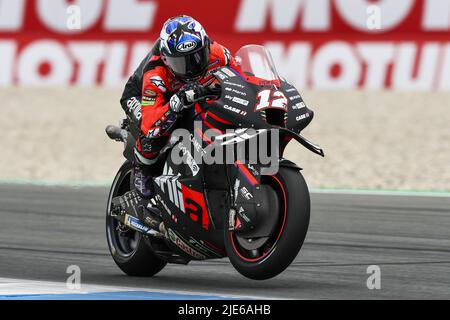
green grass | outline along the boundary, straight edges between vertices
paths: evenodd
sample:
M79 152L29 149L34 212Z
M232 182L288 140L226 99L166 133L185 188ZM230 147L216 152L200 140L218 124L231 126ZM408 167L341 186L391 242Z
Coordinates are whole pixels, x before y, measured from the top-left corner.
M313 193L345 194L380 195L414 196L435 196L450 197L450 190L410 190L406 189L402 190L388 189L369 189L335 188L312 188L309 190ZM28 185L51 186L55 187L59 186L66 187L109 187L113 181L94 181L72 180L60 181L33 179L0 179L0 184L7 185L9 184L14 185Z

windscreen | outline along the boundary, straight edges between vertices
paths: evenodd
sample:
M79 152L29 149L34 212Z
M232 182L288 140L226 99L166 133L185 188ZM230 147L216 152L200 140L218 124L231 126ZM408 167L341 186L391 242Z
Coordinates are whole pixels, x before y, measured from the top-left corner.
M272 58L269 51L263 46L257 45L247 45L238 50L235 55L236 59L241 65L242 70L248 75L253 76L267 80L279 80L279 77L274 65Z

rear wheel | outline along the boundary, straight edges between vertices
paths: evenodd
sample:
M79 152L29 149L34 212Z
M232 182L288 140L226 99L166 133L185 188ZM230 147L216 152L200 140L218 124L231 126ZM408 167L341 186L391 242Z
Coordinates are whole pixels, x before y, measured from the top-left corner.
M153 276L163 269L167 263L154 254L149 246L146 242L142 234L129 228L111 216L111 202L114 197L122 195L131 189L133 167L130 162L126 161L122 166L116 176L113 183L109 194L106 215L106 232L109 249L113 259L119 268L128 275L133 276Z
M271 187L276 193L279 204L278 209L279 211L277 224L272 233L268 238L260 239L246 239L240 238L232 231L225 230L225 247L228 255L231 262L238 272L249 278L257 280L262 280L271 278L277 275L286 269L293 261L301 248L305 238L309 224L310 212L310 198L308 189L305 181L300 172L291 168L281 167L276 175L272 176L262 176L261 183Z

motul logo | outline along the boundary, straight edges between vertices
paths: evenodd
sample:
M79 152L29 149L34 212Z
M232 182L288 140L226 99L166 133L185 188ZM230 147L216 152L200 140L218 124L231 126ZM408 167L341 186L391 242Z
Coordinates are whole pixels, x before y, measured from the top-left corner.
M69 29L67 26L67 20L71 18L67 11L69 1L61 0L39 0L31 1L18 0L14 1L0 1L0 31L17 31L22 29L27 17L27 9L30 13L33 6L36 11L37 19L45 26L51 30L58 33L82 33L87 32L101 21L102 28L105 32L124 31L147 31L152 29L157 12L157 1L113 0L105 1L101 0L79 1L71 1L77 8L79 13L81 13L81 24L79 29Z
M238 0L224 2L223 10L234 13L225 21L220 21L203 6L197 9L202 23L208 27L208 32L220 32L226 40L223 44L233 52L250 41L260 43L267 46L273 57L279 73L298 88L337 89L366 88L370 89L441 90L450 90L450 0L385 0L381 1L361 0ZM112 87L122 86L154 45L148 40L155 37L166 17L173 16L173 1L161 0L91 0L87 1L47 0L0 0L0 86L20 85L59 86L75 85L89 87L97 85ZM369 29L368 19L370 15L367 9L375 5L379 12L379 28ZM190 39L178 44L177 52L192 52L199 45ZM180 1L179 11L190 10L189 1ZM74 33L87 36L79 39L69 35ZM76 12L80 13L79 24L75 23ZM129 37L132 32L134 42L130 42ZM301 35L310 33L308 37Z
M442 32L450 30L450 0L385 0L381 1L363 0L242 0L226 2L225 10L238 13L229 22L219 22L214 15L207 15L209 8L205 7L199 8L199 15L203 17L202 23L213 28L221 28L225 25L229 32L262 32L266 30L276 32L289 32L301 30L307 32L331 32L339 19L356 31L375 32L367 28L367 7L376 3L382 15L381 31L392 31L414 15L420 15L418 28L424 32L433 31ZM161 26L158 17L168 17L173 15L172 1L162 0L93 0L87 1L41 0L27 1L23 0L7 1L0 0L0 32L24 31L26 20L32 27L37 24L59 34L98 32L98 28L103 32L108 33L120 31L157 31ZM67 11L70 6L75 6L80 14L79 28L68 28L68 20L71 20L71 13ZM180 11L192 9L188 1L181 1ZM231 30L233 24L236 30Z
M181 43L176 47L177 51L184 52L192 50L197 46L197 43L194 41L185 41Z
M270 51L277 66L277 70L300 88L333 89L350 89L361 88L379 90L387 87L399 90L450 90L450 43L425 42L420 45L411 41L399 42L357 42L353 44L342 41L331 41L316 47L308 42L293 42L286 46L281 42L274 42L266 43L266 48Z
M250 0L241 0L239 9L235 24L236 32L263 32L268 25L273 32L291 32L300 29L307 32L327 32L333 30L333 7L341 20L354 29L363 32L377 32L367 28L367 8L375 2L369 0ZM420 24L423 31L444 31L450 29L450 0L425 0ZM417 4L412 0L385 0L376 2L382 15L381 31L393 30L403 22L408 19Z

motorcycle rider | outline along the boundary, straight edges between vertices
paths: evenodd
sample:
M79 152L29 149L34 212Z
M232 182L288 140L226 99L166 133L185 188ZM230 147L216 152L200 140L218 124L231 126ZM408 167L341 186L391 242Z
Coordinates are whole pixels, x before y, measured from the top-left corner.
M195 99L204 94L203 86L209 86L215 79L211 73L214 69L227 65L238 70L238 65L227 49L209 38L201 24L190 16L181 15L169 19L164 23L159 38L151 51L144 59L127 83L120 101L123 109L131 120L131 126L133 134L138 137L135 152L135 159L134 182L136 189L142 198L147 199L152 198L152 168L160 151L169 141L171 132L181 112Z

